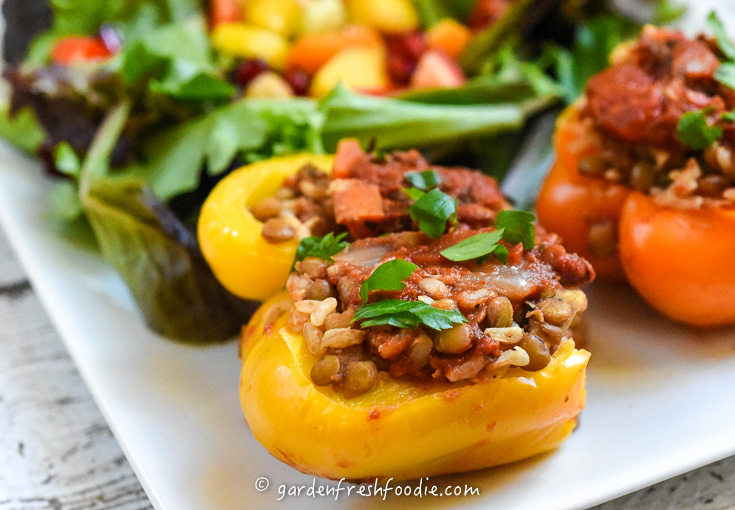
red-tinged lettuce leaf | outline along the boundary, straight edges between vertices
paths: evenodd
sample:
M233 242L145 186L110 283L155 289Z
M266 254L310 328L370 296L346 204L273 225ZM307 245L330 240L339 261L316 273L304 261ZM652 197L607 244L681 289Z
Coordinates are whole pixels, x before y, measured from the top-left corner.
M172 339L189 343L207 343L225 340L236 334L252 313L255 305L237 298L226 291L216 279L199 251L195 237L151 191L140 179L92 178L81 201L104 256L122 275L148 324L153 330Z

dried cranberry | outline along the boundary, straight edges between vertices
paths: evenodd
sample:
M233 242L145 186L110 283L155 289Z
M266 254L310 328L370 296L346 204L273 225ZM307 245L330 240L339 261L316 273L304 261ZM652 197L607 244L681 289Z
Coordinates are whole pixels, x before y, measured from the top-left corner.
M424 34L420 32L412 32L393 36L388 36L387 41L389 53L394 54L400 54L412 60L418 60L426 50L427 46L426 40Z
M507 10L512 0L479 0L475 6L468 20L469 27L478 30L486 29L493 25L500 20Z
M401 84L405 84L409 82L411 75L415 71L418 61L427 48L426 40L424 34L420 32L412 32L404 34L391 36L387 36L388 55L388 70L389 74L394 81Z
M308 94L310 83L310 78L305 72L298 69L295 69L284 72L283 77L291 87L297 96L304 96Z
M240 63L234 74L234 78L237 84L243 87L245 87L256 77L260 74L268 70L269 68L268 64L259 59L253 59L249 60L246 60Z
M388 56L387 65L389 75L393 81L399 84L406 84L410 81L411 77L417 66L417 61L412 60L404 55L396 53L392 53Z

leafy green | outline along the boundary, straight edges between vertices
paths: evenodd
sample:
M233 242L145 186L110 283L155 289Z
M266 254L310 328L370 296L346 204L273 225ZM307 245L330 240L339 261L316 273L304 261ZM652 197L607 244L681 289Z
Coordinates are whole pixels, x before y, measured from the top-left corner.
M81 170L81 163L78 156L67 142L62 142L54 148L54 162L55 166L60 172L70 176L78 177Z
M435 238L441 237L445 231L447 221L456 216L457 208L457 203L455 199L444 193L437 188L435 188L421 196L411 205L410 211L410 215L413 220L418 222L419 229L430 237Z
M111 71L118 74L127 86L137 85L149 87L151 92L167 95L182 101L225 101L234 95L235 87L221 78L215 65L205 26L199 18L193 18L184 22L160 26L150 31L140 34L126 44L121 52L107 67Z
M504 230L501 238L512 245L522 243L525 250L532 250L535 244L535 216L529 212L514 210L504 210L499 213L496 219L495 228Z
M9 107L4 101L0 106L0 136L13 145L26 152L31 153L35 153L39 149L46 137L45 133L34 113L31 108L23 108L11 117L9 113Z
M377 290L397 291L407 287L403 281L411 276L418 266L404 260L396 259L384 263L377 267L370 276L361 284L360 293L363 303L367 303L370 292Z
M160 334L182 341L198 343L220 341L236 334L252 310L252 306L228 293L217 281L198 249L195 236L180 223L140 179L93 178L86 193L82 198L85 214L89 220L104 256L118 271L124 279L150 327Z
M684 145L697 150L703 150L722 137L723 131L721 127L710 125L707 120L708 109L693 111L687 112L680 117L677 126L677 137Z
M321 119L313 102L293 100L269 100L257 101L250 100L236 102L213 110L209 113L191 121L167 130L148 140L143 147L141 160L122 173L143 178L160 198L166 200L197 187L205 163L209 175L216 176L226 170L234 159L239 156L246 162L276 155L303 151L319 153L323 152L319 135Z
M28 62L38 65L46 62L53 44L58 38L70 35L95 35L103 24L110 24L120 30L127 40L164 23L180 21L201 13L201 3L196 0L120 0L93 1L88 0L49 0L53 13L53 26L35 40L30 51Z
M727 62L721 64L718 68L715 74L715 79L720 83L734 90L735 90L735 62Z
M418 147L446 144L474 137L521 129L527 117L554 102L554 97L536 97L527 101L464 105L428 104L399 99L367 97L353 93L340 85L322 102L321 109L325 115L323 136L327 150L333 150L340 138L356 138L365 146L374 138L379 149Z
M508 251L499 243L503 236L504 231L500 229L490 232L480 233L472 236L440 252L442 256L453 261L464 261L473 259L477 259L477 263L483 263L489 254L494 254L497 258L503 262L507 262Z
M415 4L421 18L423 27L429 28L439 21L445 18L453 18L462 22L466 21L478 0L415 0Z
M501 19L479 34L475 36L465 49L460 58L460 62L465 69L471 73L479 70L484 62L506 39L509 35L522 29L526 22L534 18L528 15L530 11L541 7L539 0L517 0L511 4Z
M383 325L390 325L407 329L415 329L421 325L439 331L453 328L454 324L465 323L469 321L457 310L445 310L433 307L420 301L406 301L395 299L389 299L361 306L353 317L352 322L362 321L361 328Z
M347 232L336 235L331 232L322 237L313 236L302 239L297 248L295 255L294 263L303 260L307 257L317 257L333 263L333 256L340 252L349 246L348 242L342 240L347 236Z
M707 23L710 29L713 33L721 50L729 60L735 60L735 45L729 38L725 27L715 11L711 11L708 16Z
M671 23L679 19L686 11L686 6L684 5L678 4L670 0L657 0L655 3L653 16L651 22L656 25L663 25Z
M405 177L413 187L423 191L426 191L432 188L438 187L441 183L441 179L438 173L433 169L429 169L421 172L406 172Z
M619 16L608 15L595 18L577 27L572 45L570 49L554 44L548 45L542 60L548 59L552 62L559 82L562 87L565 100L570 103L582 95L588 79L607 67L609 54L616 46L635 35L639 28L637 24Z
M199 250L196 238L141 179L133 177L118 178L108 177L110 155L128 119L130 104L125 102L112 109L100 128L81 167L78 193L83 211L91 226L104 257L115 267L126 282L149 326L158 333L181 341L198 343L224 340L237 332L252 310L250 305L227 292L215 278Z
M735 122L735 110L727 112L726 112L722 114L722 119L726 121L727 122Z

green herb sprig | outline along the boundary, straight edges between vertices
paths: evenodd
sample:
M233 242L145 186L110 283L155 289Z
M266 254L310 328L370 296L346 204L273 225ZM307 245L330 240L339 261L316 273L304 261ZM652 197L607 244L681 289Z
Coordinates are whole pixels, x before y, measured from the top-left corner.
M406 287L404 280L410 277L419 266L401 259L397 259L383 263L374 270L372 275L361 285L360 293L363 303L358 309L351 322L362 321L361 328L383 325L389 325L401 328L414 329L421 325L436 330L448 329L459 323L468 321L458 310L444 310L436 308L420 301L405 301L398 299L389 299L367 304L370 292L378 290L398 291Z
M433 169L429 169L421 172L409 172L405 173L405 177L413 187L422 191L426 191L438 187L441 183L441 179L438 173Z
M297 261L301 261L308 257L317 257L333 263L333 256L342 251L349 246L348 242L343 240L347 235L346 231L336 236L331 232L322 237L313 236L302 239L297 248L294 260L294 266Z
M500 211L496 220L496 230L491 232L483 232L470 237L440 252L442 256L453 261L462 261L476 259L478 264L482 264L491 254L503 263L507 263L508 257L508 250L499 242L503 240L514 245L521 242L526 250L532 249L535 244L535 219L534 215L525 211L509 211Z
M406 287L404 280L410 277L418 267L414 264L400 259L396 259L384 263L377 267L369 278L364 281L360 289L360 293L363 303L367 303L369 295L371 291L380 290L396 291L401 290Z
M456 222L457 206L457 200L444 193L437 188L432 189L425 193L419 189L411 188L405 191L415 201L412 205L409 212L412 219L418 223L419 230L423 232L432 238L437 239L443 235L446 229L446 225L448 221Z
M714 125L710 125L707 119L707 114L712 112L710 108L695 111L687 112L680 117L677 126L677 138L686 146L696 150L703 150L722 137L724 131L721 127Z
M406 301L395 299L389 299L361 306L353 317L352 322L362 321L361 328L383 325L390 325L407 329L415 329L421 325L439 331L452 328L454 324L465 323L469 321L457 310L443 310L420 301Z

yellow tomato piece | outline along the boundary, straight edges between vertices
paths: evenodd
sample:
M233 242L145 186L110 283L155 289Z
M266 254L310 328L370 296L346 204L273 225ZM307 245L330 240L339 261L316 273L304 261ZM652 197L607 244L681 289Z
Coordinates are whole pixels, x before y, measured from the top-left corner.
M331 479L367 480L393 478L398 480L478 469L519 460L556 448L570 435L585 404L585 372L590 353L575 348L572 339L562 343L545 369L533 373L514 368L495 380L488 376L473 384L454 384L436 381L418 386L407 380L395 380L383 373L377 385L365 394L348 400L328 387L316 387L310 380L309 373L317 358L307 350L303 336L287 329L287 311L293 303L283 292L263 305L243 332L240 398L246 420L256 439L275 457L303 472Z
M259 58L275 69L282 69L285 64L289 49L286 39L280 34L271 30L242 23L226 23L217 26L213 31L211 36L213 46L220 52L240 58Z
M419 18L416 9L411 0L347 0L348 10L350 21L356 24L363 24L371 26L384 33L400 33L412 31L419 28Z
M279 157L251 164L233 172L217 184L203 205L198 224L198 237L203 255L220 282L232 293L243 298L262 301L278 293L284 285L291 267L299 240L295 240L274 244L267 242L261 235L263 224L254 217L248 209L263 199L275 194L286 178L297 173L304 165L311 164L326 172L331 172L332 156L302 155Z
M245 97L255 99L274 99L272 98L286 99L294 97L294 92L290 85L279 75L269 71L260 74L251 81L246 90Z
M307 34L322 33L336 30L343 26L347 20L347 14L342 0L308 0L304 6L301 24L301 29L302 33Z
M293 35L300 27L302 13L299 3L295 0L249 0L245 5L245 21L251 24L272 30L286 37Z
M382 46L373 47L349 47L342 50L330 59L314 76L310 90L310 95L319 98L328 95L336 85L340 82L348 88L361 91L378 92L384 91L390 88L390 79L387 73L385 52Z

